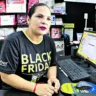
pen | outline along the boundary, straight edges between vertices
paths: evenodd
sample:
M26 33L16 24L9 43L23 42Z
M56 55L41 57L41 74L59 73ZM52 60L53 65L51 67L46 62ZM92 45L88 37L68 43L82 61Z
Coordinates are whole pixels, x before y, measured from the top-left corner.
M61 68L60 66L59 68L63 74L67 77L69 76L61 69Z

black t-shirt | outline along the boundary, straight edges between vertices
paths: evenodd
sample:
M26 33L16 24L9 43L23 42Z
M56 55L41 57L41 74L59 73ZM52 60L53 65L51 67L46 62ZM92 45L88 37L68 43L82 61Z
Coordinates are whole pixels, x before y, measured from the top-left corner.
M43 40L38 44L34 44L28 37L24 32L20 31L18 32L12 33L12 34L8 36L4 43L1 51L0 62L0 71L8 74L16 74L29 81L37 82L42 76L43 75L46 73L47 73L49 67L52 66L56 66L57 63L56 58L56 51L54 41L49 36L45 35L43 36ZM4 87L8 86L4 83L3 87Z

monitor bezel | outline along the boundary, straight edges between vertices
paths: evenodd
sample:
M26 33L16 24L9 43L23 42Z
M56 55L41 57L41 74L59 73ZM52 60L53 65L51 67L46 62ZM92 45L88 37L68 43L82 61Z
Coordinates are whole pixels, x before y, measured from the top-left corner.
M82 60L88 64L88 66L91 65L95 67L96 67L96 64L92 64L94 63L92 62L88 59L83 57L82 55L78 53L79 47L80 49L80 44L84 34L84 32L96 33L96 31L92 31L84 30L82 34L82 37L81 37L79 45L77 50L76 55L82 59Z

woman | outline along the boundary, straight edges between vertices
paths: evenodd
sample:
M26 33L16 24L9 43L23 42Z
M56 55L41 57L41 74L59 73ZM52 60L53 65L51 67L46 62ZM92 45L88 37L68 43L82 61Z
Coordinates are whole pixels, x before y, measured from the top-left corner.
M56 63L57 65L56 56L56 51L55 46L53 41L50 37L46 35L48 32L50 28L51 20L51 13L49 8L45 4L41 3L40 3L32 6L29 11L27 19L28 27L25 31L23 31L15 32L8 36L3 45L0 60L0 64L1 78L4 83L3 84L3 89L10 89L14 88L22 90L36 93L37 95L44 96L53 96L51 95L58 92L60 85L59 81L56 77ZM48 81L48 83L37 83L43 76L43 75L47 73ZM52 86L53 82L56 85Z

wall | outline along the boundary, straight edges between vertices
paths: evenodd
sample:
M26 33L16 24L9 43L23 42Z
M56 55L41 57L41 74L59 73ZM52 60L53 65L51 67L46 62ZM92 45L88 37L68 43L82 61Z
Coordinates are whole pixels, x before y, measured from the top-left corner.
M83 32L85 25L84 13L88 13L88 22L87 26L89 27L93 27L94 31L95 29L95 5L94 4L80 3L68 3L68 1L66 5L67 9L67 14L64 19L65 22L74 22L75 24L74 34L75 32L74 37L75 40L76 38L76 32Z
M95 4L83 3L68 2L66 2L66 5L67 15L64 15L63 18L63 22L68 23L75 23L74 34L74 40L78 39L76 38L76 34L77 32L81 32L82 33L84 29L85 25L84 13L88 13L88 22L87 27L93 27L94 30L96 30L95 25ZM55 2L59 2L56 0L55 0ZM63 0L58 1L61 2L59 1L63 2Z

